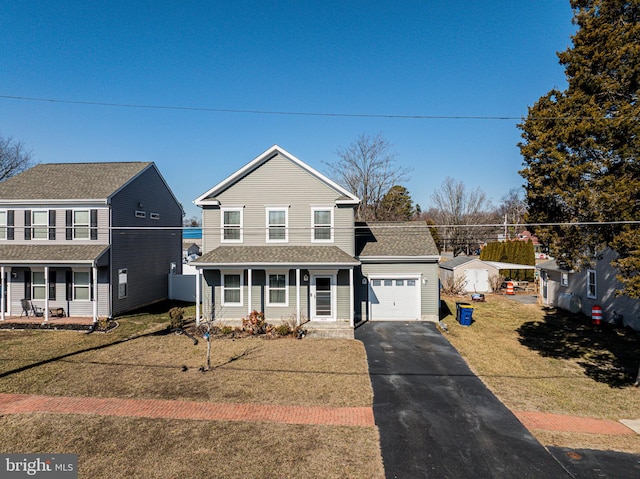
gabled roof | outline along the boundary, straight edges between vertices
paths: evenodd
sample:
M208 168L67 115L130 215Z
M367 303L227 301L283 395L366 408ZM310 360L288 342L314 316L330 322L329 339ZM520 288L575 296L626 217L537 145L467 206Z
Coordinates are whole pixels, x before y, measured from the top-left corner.
M452 270L462 265L475 260L480 260L476 257L462 256L457 256L451 259L440 263L440 268L450 270Z
M332 266L352 266L359 265L358 261L336 246L220 246L191 262L195 267L210 266L262 266L266 265L311 267Z
M439 252L427 225L421 222L368 222L366 223L356 223L356 256L362 259L366 258L370 260L382 260L388 258L400 260L404 259L409 260L413 259L432 260L439 259Z
M39 164L19 174L0 183L0 202L37 200L35 201L58 200L107 200L125 186L132 180L148 168L156 166L151 162L103 162L101 163L55 163Z
M199 206L206 204L216 203L215 198L216 196L246 176L266 162L278 154L284 157L336 191L339 196L336 203L349 204L357 204L361 201L354 195L291 154L276 144L237 171L194 200L194 203Z

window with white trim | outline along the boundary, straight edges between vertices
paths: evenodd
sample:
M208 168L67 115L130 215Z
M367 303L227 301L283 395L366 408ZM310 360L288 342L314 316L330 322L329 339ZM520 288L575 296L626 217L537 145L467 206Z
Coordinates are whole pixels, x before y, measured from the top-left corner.
M315 207L312 210L312 242L333 242L333 208Z
M269 273L267 276L267 306L288 306L288 274L283 272L284 273Z
M570 286L569 285L569 273L561 273L561 286L566 287Z
M222 274L222 301L223 305L242 305L242 274Z
M73 239L90 239L90 214L89 210L73 210Z
M1 211L0 212L0 240L4 240L7 239L7 211L3 210Z
M73 301L90 301L90 275L89 271L73 271Z
M242 242L243 238L242 226L243 220L243 208L223 208L221 211L221 225L222 233L221 242Z
M288 242L288 208L284 207L268 207L266 210L267 236L267 242Z
M48 239L49 214L48 210L33 210L32 213L32 239Z
M597 299L596 279L596 271L591 269L587 271L587 291L586 293L588 298L593 299Z
M32 271L31 283L32 289L32 299L39 300L46 300L46 289L45 276L44 271Z
M124 269L118 269L118 299L122 299L127 297L128 293L128 272L126 268Z

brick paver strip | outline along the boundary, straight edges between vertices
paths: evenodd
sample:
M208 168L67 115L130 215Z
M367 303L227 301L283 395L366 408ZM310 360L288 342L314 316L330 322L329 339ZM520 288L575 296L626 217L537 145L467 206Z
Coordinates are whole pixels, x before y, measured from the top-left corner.
M95 414L100 415L157 418L258 422L273 422L290 424L356 426L375 426L372 407L336 407L294 406L255 404L226 404L184 401L81 397L56 397L21 394L0 394L0 414L11 414L37 412L80 414Z
M598 419L546 413L538 412L526 412L522 411L514 413L517 417L527 429L534 429L550 431L582 433L613 435L632 435L636 433L633 430L622 424L616 421L603 419Z

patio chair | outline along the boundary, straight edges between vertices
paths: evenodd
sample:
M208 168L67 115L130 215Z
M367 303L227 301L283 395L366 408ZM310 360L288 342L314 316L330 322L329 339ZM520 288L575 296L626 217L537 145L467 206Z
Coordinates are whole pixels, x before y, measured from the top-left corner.
M38 317L44 317L44 309L33 305L30 299L22 299L21 302L22 308L22 312L20 316L21 318L23 315L28 316L32 315Z

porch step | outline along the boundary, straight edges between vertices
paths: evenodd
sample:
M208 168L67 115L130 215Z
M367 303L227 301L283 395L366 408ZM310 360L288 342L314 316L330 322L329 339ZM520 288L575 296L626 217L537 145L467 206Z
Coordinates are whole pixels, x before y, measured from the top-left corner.
M307 331L307 337L312 338L331 338L354 339L354 329L347 324L337 324L335 323L327 324L308 322L302 325L302 328Z

